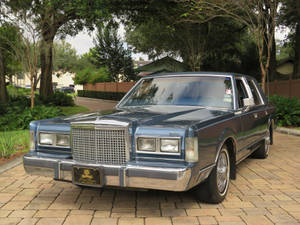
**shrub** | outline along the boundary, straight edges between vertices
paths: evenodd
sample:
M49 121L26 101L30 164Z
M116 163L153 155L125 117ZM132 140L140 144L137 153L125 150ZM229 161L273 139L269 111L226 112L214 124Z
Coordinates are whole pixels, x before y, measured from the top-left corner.
M29 127L29 123L34 120L38 120L50 118L59 116L62 114L60 109L56 107L37 106L32 109L30 108L26 108L22 113L18 112L11 112L1 117L0 118L0 130L4 131L9 130L23 129L27 129Z
M0 115L3 115L11 113L17 113L22 112L28 107L30 107L30 98L23 96L15 96L15 97L10 99L9 103L5 104L1 104L0 107Z
M36 96L36 99L38 104L46 104L52 106L74 106L74 102L73 97L68 95L68 94L61 92L58 91L53 94L53 95L46 99L45 100L40 98L37 94Z
M78 92L78 96L81 97L85 97L94 98L110 100L114 100L118 101L121 100L126 93L114 92L107 92L95 91L83 90L79 90Z
M275 111L275 118L279 126L300 126L300 100L295 97L293 98L289 98L277 95L276 95L269 97L269 101L274 104L276 108Z

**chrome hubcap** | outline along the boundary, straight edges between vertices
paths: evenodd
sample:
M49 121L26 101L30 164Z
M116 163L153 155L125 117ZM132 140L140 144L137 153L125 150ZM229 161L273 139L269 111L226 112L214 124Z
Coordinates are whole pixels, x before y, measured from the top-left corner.
M217 182L218 190L220 194L224 194L226 191L228 186L229 180L229 158L227 153L223 151L220 154L217 165Z

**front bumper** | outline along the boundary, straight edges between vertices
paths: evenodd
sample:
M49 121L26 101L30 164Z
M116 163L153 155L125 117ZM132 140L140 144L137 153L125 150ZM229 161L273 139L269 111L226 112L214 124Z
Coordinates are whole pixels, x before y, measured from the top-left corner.
M25 171L30 174L35 175L51 177L57 180L68 181L72 181L72 167L75 166L93 167L100 168L103 174L103 186L111 186L135 188L150 189L177 191L184 191L189 189L206 178L211 170L211 167L197 172L195 174L195 168L186 166L182 167L155 167L142 165L132 164L129 163L124 166L88 164L79 163L71 159L61 159L40 157L29 153L24 156L23 161Z

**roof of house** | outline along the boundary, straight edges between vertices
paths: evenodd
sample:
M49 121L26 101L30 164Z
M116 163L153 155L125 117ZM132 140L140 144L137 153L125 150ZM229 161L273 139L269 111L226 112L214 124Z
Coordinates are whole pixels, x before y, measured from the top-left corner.
M140 67L135 70L142 73L140 75L146 74L147 75L155 73L164 72L181 72L185 71L185 66L183 63L176 60L168 56L165 57Z
M280 66L287 63L294 63L294 59L292 58L285 58L277 61L277 66Z

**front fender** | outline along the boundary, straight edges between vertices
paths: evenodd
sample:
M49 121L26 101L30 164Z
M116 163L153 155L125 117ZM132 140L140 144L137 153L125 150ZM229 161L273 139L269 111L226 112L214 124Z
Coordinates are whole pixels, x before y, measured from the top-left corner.
M221 149L227 141L231 141L233 145L233 149L231 149L232 153L235 159L236 154L237 144L237 140L236 136L234 132L231 128L226 128L220 135L218 139L219 141L219 142L216 148L215 161L216 164L218 157L221 150Z

